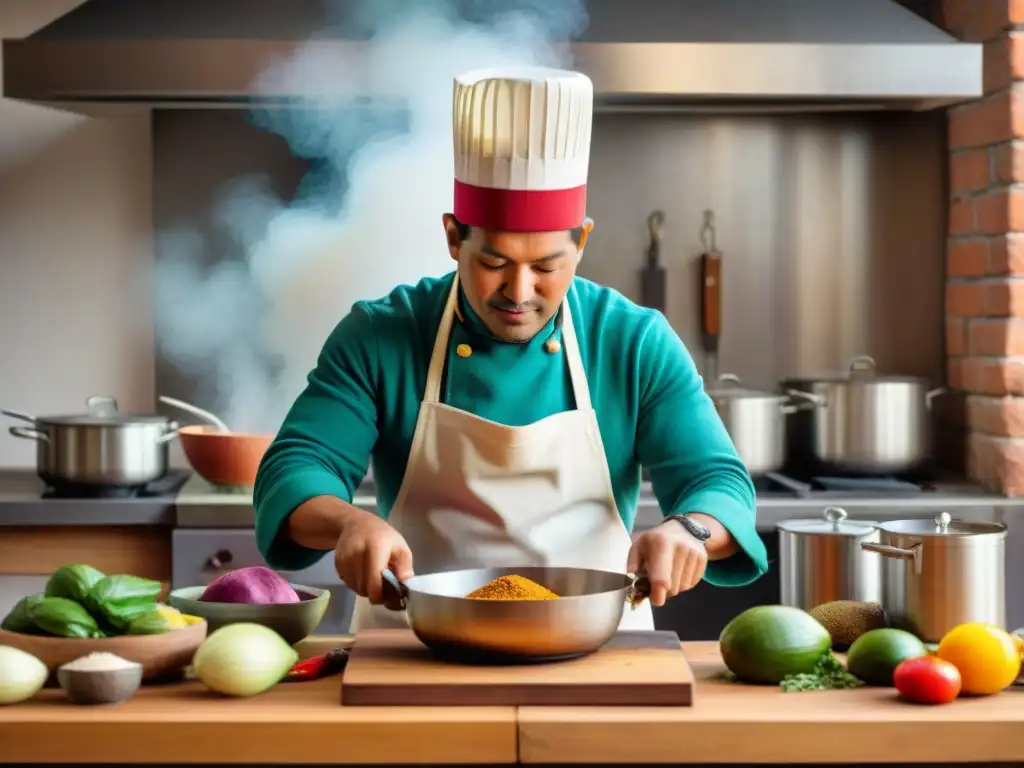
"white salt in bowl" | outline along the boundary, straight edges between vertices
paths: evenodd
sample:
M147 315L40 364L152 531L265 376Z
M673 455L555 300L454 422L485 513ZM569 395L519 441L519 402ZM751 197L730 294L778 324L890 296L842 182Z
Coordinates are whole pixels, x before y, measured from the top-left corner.
M143 675L143 665L137 662L127 660L110 653L93 653L59 666L56 673L59 684L73 703L84 705L97 705L116 704L130 699L138 690L141 684Z

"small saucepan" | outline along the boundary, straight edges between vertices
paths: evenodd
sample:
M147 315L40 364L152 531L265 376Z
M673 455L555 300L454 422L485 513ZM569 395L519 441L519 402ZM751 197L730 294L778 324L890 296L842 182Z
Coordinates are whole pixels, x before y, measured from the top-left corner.
M403 583L389 570L384 571L386 606L395 611L405 610L411 628L420 641L437 654L463 663L477 661L508 663L527 663L560 660L586 655L601 648L616 634L625 607L634 607L649 596L650 586L646 578L608 571L565 567L518 567L462 570L415 576ZM559 599L531 601L478 600L465 598L467 594L500 577L519 575L545 587L559 595Z

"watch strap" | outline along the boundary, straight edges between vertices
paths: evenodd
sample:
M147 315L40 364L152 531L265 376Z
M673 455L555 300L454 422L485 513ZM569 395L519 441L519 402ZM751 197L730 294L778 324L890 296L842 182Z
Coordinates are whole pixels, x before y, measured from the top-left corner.
M665 517L665 522L671 521L675 521L681 525L695 538L699 541L704 542L708 541L711 536L710 530L705 526L701 524L684 514L673 514Z

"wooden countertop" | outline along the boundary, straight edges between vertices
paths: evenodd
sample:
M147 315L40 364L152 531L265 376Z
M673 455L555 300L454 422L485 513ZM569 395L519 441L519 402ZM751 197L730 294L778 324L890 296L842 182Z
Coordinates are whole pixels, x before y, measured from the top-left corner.
M79 707L67 703L61 691L46 691L29 703L0 709L0 764L101 762L116 763L375 763L382 764L441 763L628 763L896 763L1007 762L1024 760L1024 689L1012 689L994 697L959 701L943 707L920 707L897 702L891 688L784 694L777 689L743 686L721 680L722 667L715 643L683 643L699 681L694 708L635 707L442 707L341 707L338 677L310 683L286 683L261 696L242 700L219 698L194 683L145 688L127 704L109 708ZM316 653L340 642L320 639L304 644L305 653Z

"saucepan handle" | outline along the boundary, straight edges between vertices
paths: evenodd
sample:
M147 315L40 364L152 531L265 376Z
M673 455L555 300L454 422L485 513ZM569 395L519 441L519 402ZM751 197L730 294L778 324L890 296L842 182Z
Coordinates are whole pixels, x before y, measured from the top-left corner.
M633 578L633 582L627 593L627 601L632 609L636 608L651 595L651 585L646 575L634 575L630 574Z
M390 610L395 611L400 611L405 610L408 602L409 594L409 590L405 583L400 580L391 569L385 569L381 572L385 595L384 606Z

